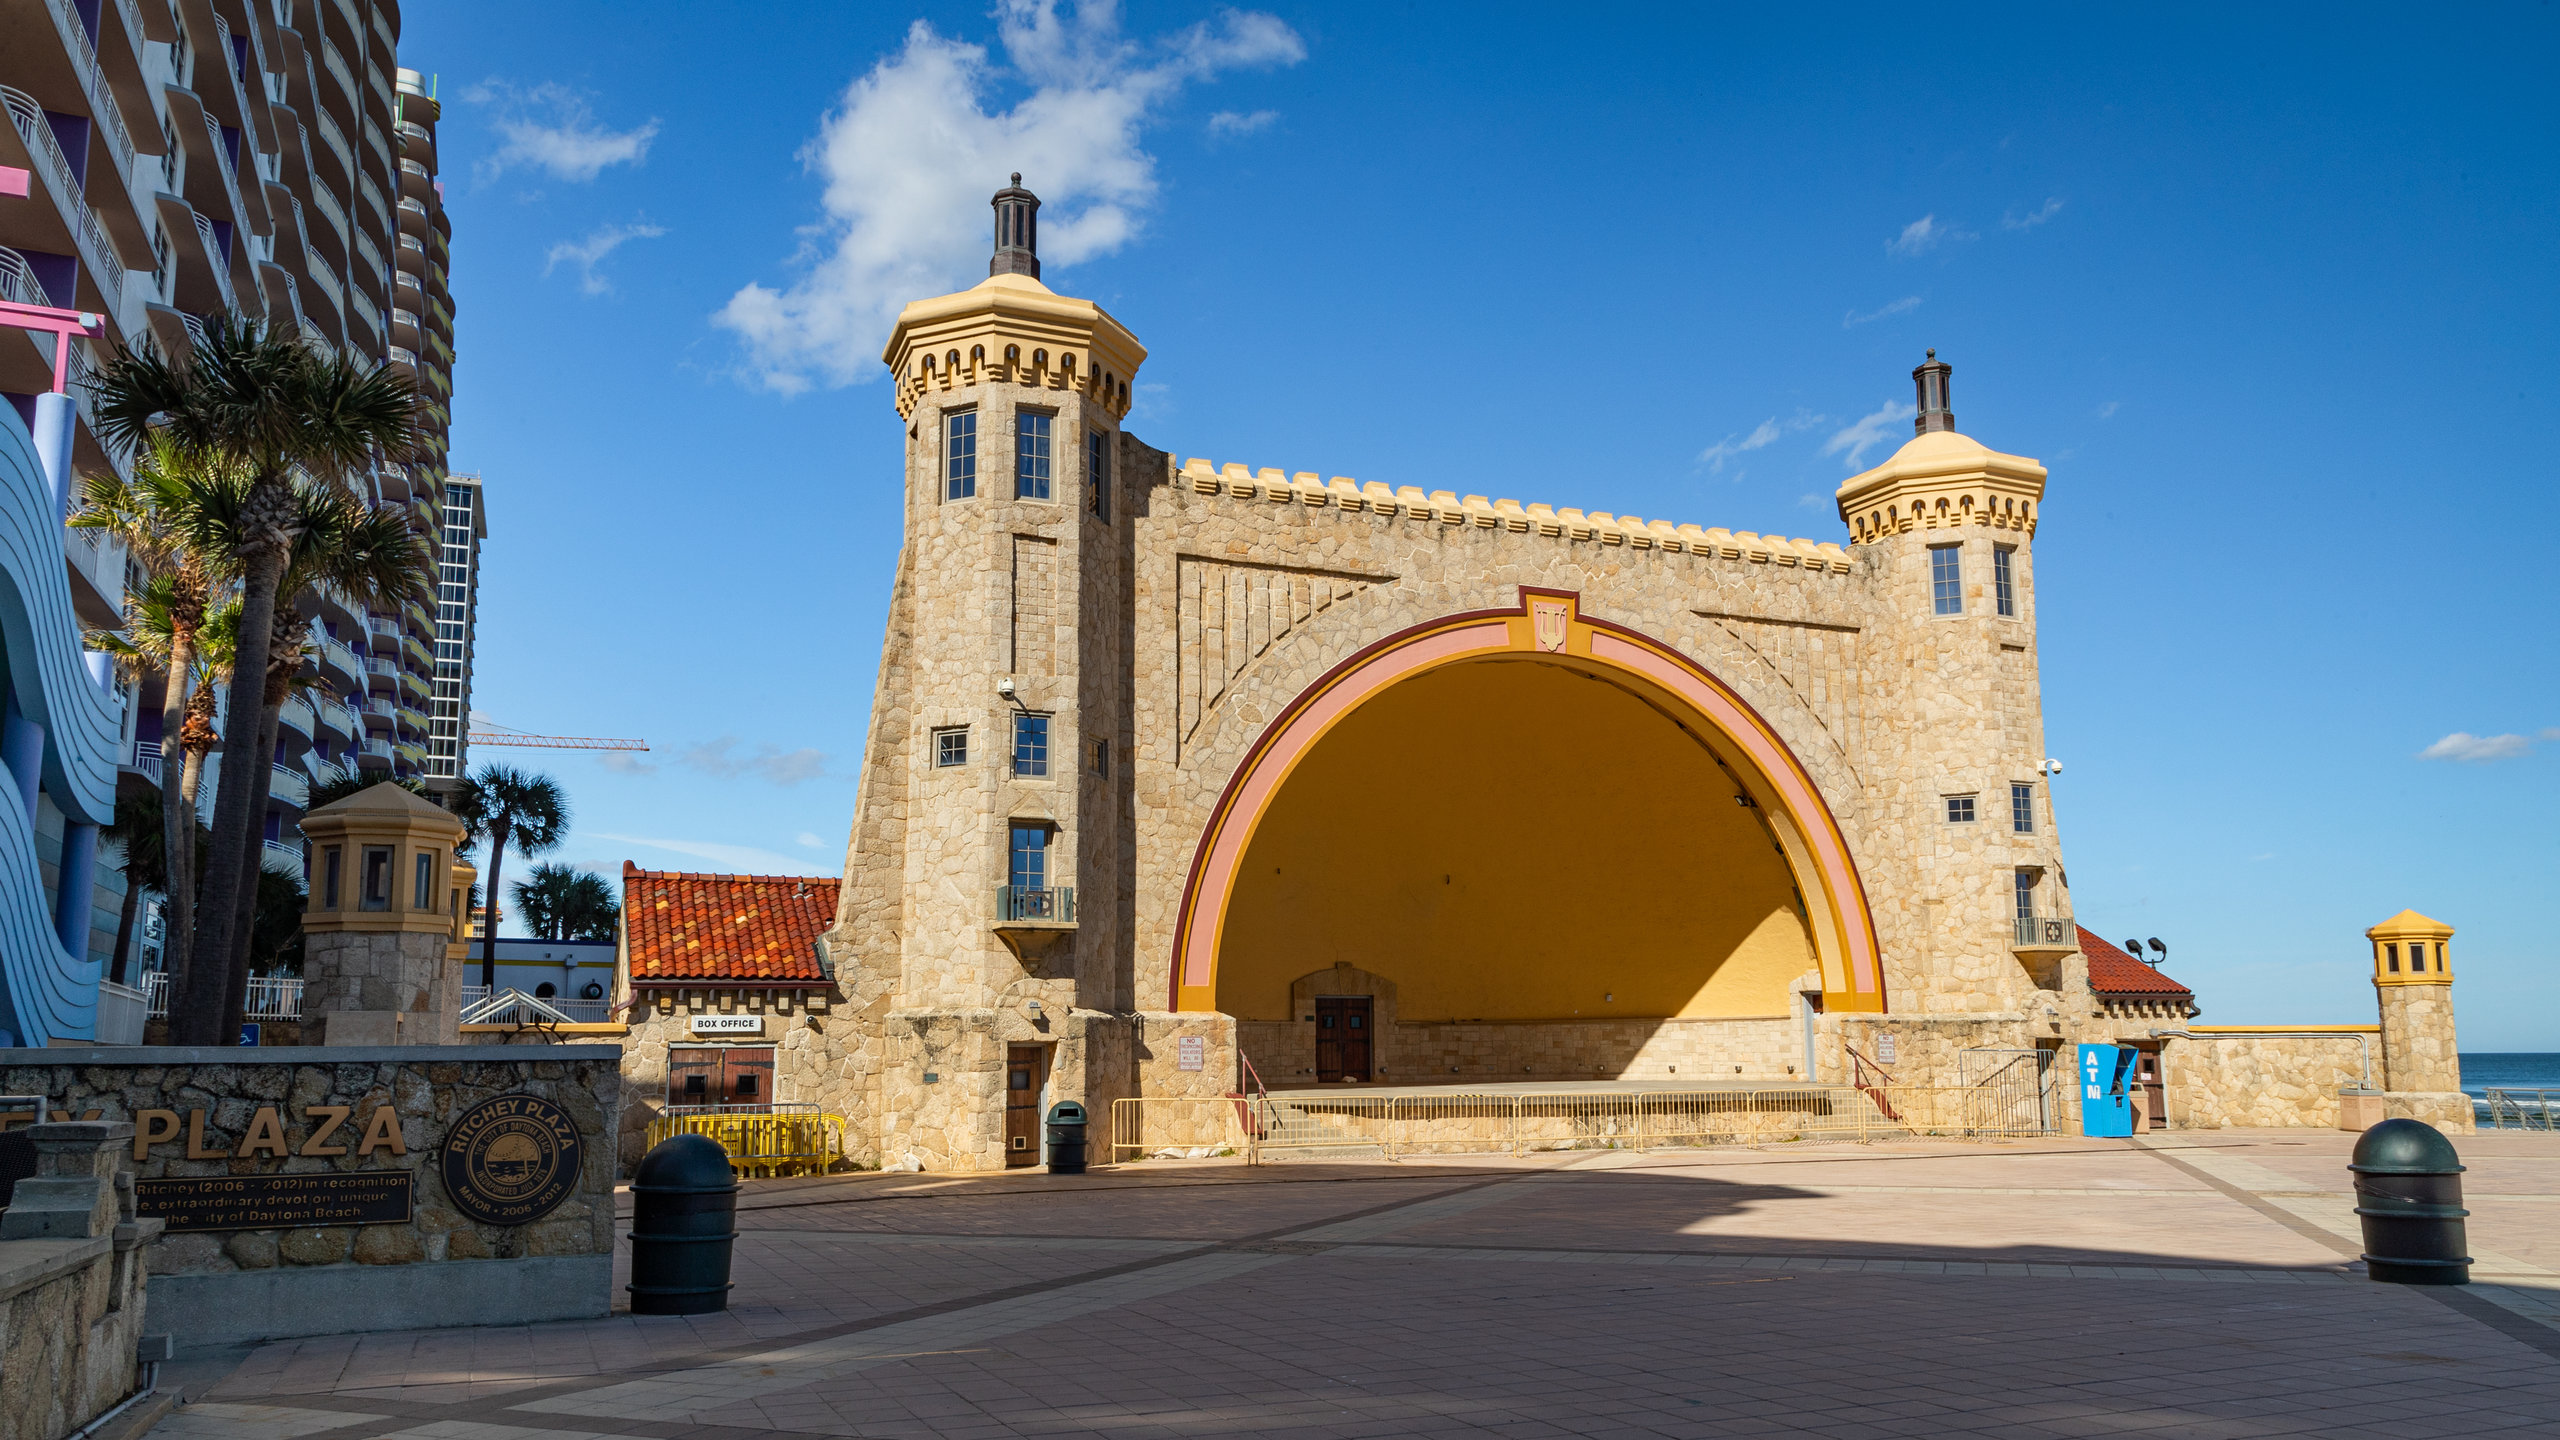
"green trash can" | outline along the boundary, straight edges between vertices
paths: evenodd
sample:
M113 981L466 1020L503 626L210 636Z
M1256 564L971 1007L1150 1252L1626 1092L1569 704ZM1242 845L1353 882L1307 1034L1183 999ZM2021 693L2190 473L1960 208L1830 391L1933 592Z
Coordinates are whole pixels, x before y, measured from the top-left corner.
M738 1185L724 1149L707 1135L677 1133L648 1151L634 1172L630 1311L637 1315L692 1315L725 1310L729 1290Z
M1046 1131L1049 1173L1057 1175L1085 1173L1087 1166L1087 1141L1088 1119L1084 1105L1073 1101L1061 1101L1052 1105L1046 1117Z
M2464 1171L2453 1145L2434 1127L2411 1118L2388 1119L2364 1132L2354 1148L2350 1163L2370 1278L2379 1282L2421 1285L2468 1284L2470 1263L2459 1175Z

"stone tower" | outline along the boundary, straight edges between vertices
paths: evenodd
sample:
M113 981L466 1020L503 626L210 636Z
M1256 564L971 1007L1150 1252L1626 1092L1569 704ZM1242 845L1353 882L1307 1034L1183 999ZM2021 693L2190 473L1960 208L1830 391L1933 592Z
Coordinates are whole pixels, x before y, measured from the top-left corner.
M1942 1017L2026 1013L2036 1038L2054 1038L2037 992L2062 992L2065 966L2079 963L2049 798L2037 672L2032 547L2047 471L2033 459L1993 451L1954 429L1948 366L1931 351L1915 376L1916 435L1885 463L1853 478L1837 491L1839 509L1869 583L1862 680L1878 716L1902 717L1869 731L1868 795L1880 844L1869 841L1868 878L1896 1011Z
M906 428L904 538L837 927L827 943L866 1032L846 1042L847 1108L879 1110L869 1133L904 1137L939 1168L994 1168L1007 1162L1007 1105L1035 1104L1044 1088L1101 1106L1128 1083L1127 1012L1135 1008L1118 938L1128 926L1129 504L1117 477L1134 467L1119 430L1145 348L1095 303L1056 295L1038 280L1035 197L1015 177L994 199L996 248L984 283L905 307L884 352Z
M312 844L311 881L303 923L305 952L304 1043L336 1045L457 1044L466 903L474 870L455 859L465 828L452 814L387 781L306 814L301 826Z
M2454 928L2408 909L2364 932L2371 945L2381 1033L2385 1114L2424 1120L2441 1128L2470 1129L2474 1109L2461 1088L2448 953Z

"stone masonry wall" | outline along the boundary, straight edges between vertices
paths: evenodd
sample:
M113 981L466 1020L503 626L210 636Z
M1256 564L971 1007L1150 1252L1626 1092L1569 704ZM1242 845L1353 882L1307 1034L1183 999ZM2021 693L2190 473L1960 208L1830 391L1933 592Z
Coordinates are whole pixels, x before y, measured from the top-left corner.
M2304 1126L2334 1128L2339 1120L2338 1091L2363 1083L2366 1065L2355 1036L2220 1036L2165 1040L2161 1051L2170 1126L2183 1129ZM2379 1053L2374 1056L2374 1079L2380 1082Z

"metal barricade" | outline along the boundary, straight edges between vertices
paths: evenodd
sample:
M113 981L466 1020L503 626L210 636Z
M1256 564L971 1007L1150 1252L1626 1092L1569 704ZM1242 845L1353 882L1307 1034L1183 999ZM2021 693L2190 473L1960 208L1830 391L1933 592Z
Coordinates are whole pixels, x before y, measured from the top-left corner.
M754 1177L826 1173L843 1156L845 1121L838 1115L806 1111L783 1113L662 1114L648 1125L644 1143L651 1148L675 1134L699 1134L718 1142L739 1174Z
M1262 1127L1250 1116L1254 1101L1244 1097L1122 1097L1112 1101L1109 1163L1148 1158L1170 1152L1186 1156L1195 1151L1249 1153L1255 1133Z

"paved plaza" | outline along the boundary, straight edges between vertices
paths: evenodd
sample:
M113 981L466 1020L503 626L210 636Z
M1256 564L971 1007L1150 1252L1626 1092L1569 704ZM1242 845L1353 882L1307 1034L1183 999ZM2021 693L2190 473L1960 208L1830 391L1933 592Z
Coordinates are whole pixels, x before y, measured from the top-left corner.
M1173 1436L1936 1436L2423 1437L2560 1431L2560 1136L2481 1134L2461 1140L2477 1284L2423 1291L2368 1282L2357 1263L2345 1133L2292 1130L2013 1142L1581 1153L1425 1164L1150 1162L1075 1177L875 1175L751 1182L742 1191L734 1302L725 1314L297 1340L198 1358L174 1372L192 1402L154 1429L153 1440L579 1440L602 1436L1168 1437Z

